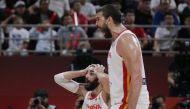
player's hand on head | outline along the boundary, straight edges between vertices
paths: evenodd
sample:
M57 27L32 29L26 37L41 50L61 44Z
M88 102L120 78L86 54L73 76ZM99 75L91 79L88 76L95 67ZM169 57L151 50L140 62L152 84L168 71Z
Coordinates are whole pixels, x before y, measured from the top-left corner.
M95 73L94 72L94 66L92 64L87 67L87 72Z
M104 73L105 67L103 65L97 64L93 64L94 68L94 73L97 73L95 74L100 73Z
M91 69L92 71L92 65L89 65L89 66L82 70L80 70L82 74L82 76L85 76Z

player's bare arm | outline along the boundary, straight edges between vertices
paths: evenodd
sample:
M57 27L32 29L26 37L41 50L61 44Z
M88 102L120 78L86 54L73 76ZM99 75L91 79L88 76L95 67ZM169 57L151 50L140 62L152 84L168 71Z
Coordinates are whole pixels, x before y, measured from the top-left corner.
M109 90L110 92L109 87L109 79L108 75L104 72L105 68L103 65L96 64L92 66L94 66L94 72L97 76L101 85L102 85L102 94L104 101L108 104L109 104L110 98L109 94L110 94Z
M128 105L128 109L135 109L137 105L139 94L140 96L140 92L142 84L142 78L141 73L143 68L142 67L142 61L141 48L137 38L131 34L123 34L126 36L121 36L119 40L118 39L117 47L116 49L118 53L123 59L127 69L127 73L128 71L131 77L131 80L129 92Z
M64 88L70 91L71 92L75 93L82 96L85 96L87 91L85 89L83 85L81 85L78 83L72 80L73 78L82 77L80 76L85 76L87 72L89 67L86 67L88 68L82 70L76 71L68 71L61 73L55 75L54 78L55 82Z

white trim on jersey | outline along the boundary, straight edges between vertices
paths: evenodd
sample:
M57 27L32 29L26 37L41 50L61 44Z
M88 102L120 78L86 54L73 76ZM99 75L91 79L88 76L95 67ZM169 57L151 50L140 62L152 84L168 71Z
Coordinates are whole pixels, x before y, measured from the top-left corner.
M84 101L82 107L82 109L108 109L108 107L104 101L102 95L102 91L94 98L90 98L90 96L92 92L93 91L88 91L85 96Z

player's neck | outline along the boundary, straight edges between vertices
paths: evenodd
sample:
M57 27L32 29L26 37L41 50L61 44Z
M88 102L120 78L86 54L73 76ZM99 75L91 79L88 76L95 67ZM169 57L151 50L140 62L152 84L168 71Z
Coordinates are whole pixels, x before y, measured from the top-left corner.
M113 41L114 40L118 37L120 33L122 33L125 29L126 31L126 27L122 24L118 25L112 26L111 31Z
M102 90L102 86L100 85L98 85L96 89L93 90L91 94L96 95L98 95Z

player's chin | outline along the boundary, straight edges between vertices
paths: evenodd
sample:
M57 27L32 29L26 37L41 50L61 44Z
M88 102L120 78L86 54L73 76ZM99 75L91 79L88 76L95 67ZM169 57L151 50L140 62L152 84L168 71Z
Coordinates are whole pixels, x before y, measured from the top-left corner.
M87 91L90 91L91 90L90 85L87 84L84 86Z
M89 87L90 85L90 83L89 82L85 82L84 85L85 87Z

